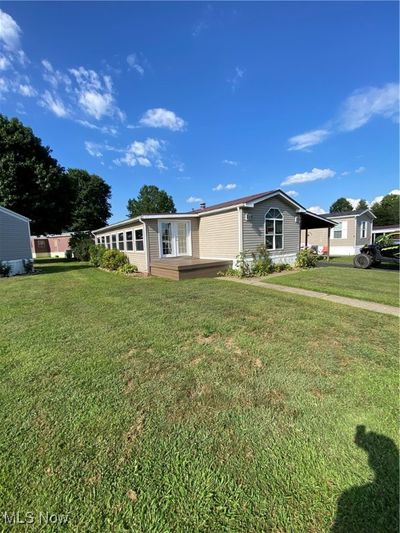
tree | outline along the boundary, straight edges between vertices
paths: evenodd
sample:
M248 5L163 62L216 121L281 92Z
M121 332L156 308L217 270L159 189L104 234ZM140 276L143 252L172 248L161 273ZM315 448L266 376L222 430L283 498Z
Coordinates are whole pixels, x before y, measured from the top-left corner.
M73 201L71 207L71 220L70 231L90 231L106 225L108 219L111 215L109 199L111 195L111 188L100 176L93 174L89 174L86 170L76 169L69 169L67 174L73 194Z
M147 213L175 213L176 209L172 197L163 190L160 190L157 186L151 185L144 185L140 190L137 199L129 199L127 207L128 211L128 216L132 218Z
M367 201L364 199L360 199L356 208L358 210L364 210L369 208Z
M94 247L94 241L91 236L90 232L81 231L73 234L69 240L69 246L73 253L75 258L80 261L88 261L90 257L90 250L93 245Z
M330 213L337 212L352 211L353 209L352 205L346 198L342 197L336 200L330 207Z
M69 182L66 178L64 170L51 155L51 151L49 147L43 145L41 139L35 136L30 128L25 126L16 118L9 119L0 113L0 205L6 207L31 219L31 232L35 234L60 232L68 227L70 222L70 207L71 191Z
M393 225L400 223L400 217L399 213L400 209L400 196L395 194L388 194L379 202L375 203L372 207L372 211L376 217L374 221L374 226L378 226Z

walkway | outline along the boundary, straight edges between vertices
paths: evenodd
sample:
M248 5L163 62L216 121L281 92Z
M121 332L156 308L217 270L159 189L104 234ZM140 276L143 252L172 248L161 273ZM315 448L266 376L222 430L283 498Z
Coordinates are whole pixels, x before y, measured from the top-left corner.
M375 312L392 315L399 317L400 315L400 309L396 307L388 305L362 300L314 291L268 283L256 279L230 278L221 277L216 279L236 282L263 288L266 289L270 289L282 292L296 294L302 296L311 297L362 309Z

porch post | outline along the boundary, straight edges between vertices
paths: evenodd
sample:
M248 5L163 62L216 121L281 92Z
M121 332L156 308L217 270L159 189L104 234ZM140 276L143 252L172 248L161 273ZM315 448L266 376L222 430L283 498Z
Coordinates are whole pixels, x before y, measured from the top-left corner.
M305 231L305 248L309 247L308 246L308 228L306 228Z
M332 228L328 227L328 237L327 254L327 259L329 262L330 258L330 235L331 229Z

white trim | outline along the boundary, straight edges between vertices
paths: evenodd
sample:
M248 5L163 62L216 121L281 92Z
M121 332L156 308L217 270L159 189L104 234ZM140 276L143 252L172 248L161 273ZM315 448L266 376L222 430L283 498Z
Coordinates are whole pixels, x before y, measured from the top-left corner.
M376 217L370 209L367 209L358 214L354 213L351 213L347 215L342 215L338 214L331 217L329 213L325 216L331 220L343 218L356 218L365 214L365 213L369 213L375 220L376 218Z
M288 202L297 207L299 212L304 212L306 211L304 207L282 191L283 190L278 190L271 193L265 195L250 202L245 203L244 206L247 207L254 207L254 205L278 195L284 197Z
M184 222L186 227L186 241L187 253L183 254L178 254L177 235L177 220L171 219L163 219L158 221L158 232L159 254L159 258L168 257L185 257L192 256L192 233L191 220L183 219L179 220L180 222ZM162 234L161 227L163 223L171 223L171 254L162 254Z
M169 213L165 214L144 215L143 214L141 218L145 220L150 219L148 220L155 219L168 219L181 218L185 219L190 218L197 218L199 215L199 213L192 213L194 214L188 213Z
M145 246L144 225L142 226L133 228L133 251L136 253L144 253L145 251ZM137 250L136 247L136 241L137 243L136 235L136 231L140 231L138 230L142 230L142 233L143 237L141 240L143 243L143 250Z
M284 216L280 208L272 206L270 206L266 212L264 216L264 245L266 246L268 250L275 251L284 250ZM267 220L273 220L274 222L274 233L272 234L274 247L272 248L268 248L266 244L266 238L267 234L266 232L266 228L267 214L273 209L278 210L282 217L281 219L274 218L270 218ZM275 228L276 226L275 221L277 221L278 220L282 222L282 233L280 234L276 234ZM275 245L275 240L277 235L282 237L282 245L280 248L276 248Z
M0 206L0 210L9 215L14 216L14 217L25 221L29 223L30 221L30 219L24 216L9 209L2 206Z
M362 220L360 224L360 238L362 239L366 239L368 236L368 224L369 222L365 220Z
M148 244L148 228L146 223L140 219L143 223L144 231L144 241L145 261L145 269L147 273L150 273L150 250Z

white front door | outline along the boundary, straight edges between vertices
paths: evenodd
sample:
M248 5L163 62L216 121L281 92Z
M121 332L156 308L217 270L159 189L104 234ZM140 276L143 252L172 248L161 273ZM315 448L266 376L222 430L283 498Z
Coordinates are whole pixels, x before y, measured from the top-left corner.
M160 257L170 257L191 255L191 242L190 221L162 221L159 223L160 239Z

